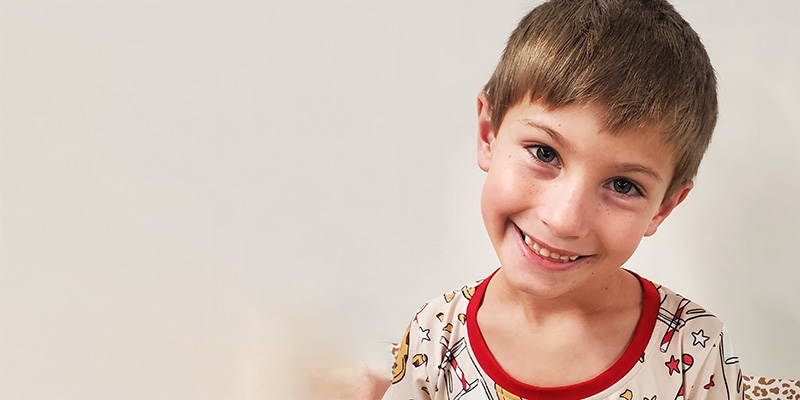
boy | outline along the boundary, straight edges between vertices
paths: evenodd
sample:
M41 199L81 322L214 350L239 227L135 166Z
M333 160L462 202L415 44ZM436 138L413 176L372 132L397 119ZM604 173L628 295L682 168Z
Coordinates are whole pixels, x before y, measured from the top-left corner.
M397 350L392 383L384 399L552 399L662 399L741 398L739 365L728 346L721 322L698 305L621 267L645 236L651 236L672 210L686 198L715 124L717 113L715 76L704 47L687 22L665 0L552 0L532 10L512 33L498 67L478 98L478 164L487 175L482 195L482 216L502 267L482 281L428 302L414 317Z

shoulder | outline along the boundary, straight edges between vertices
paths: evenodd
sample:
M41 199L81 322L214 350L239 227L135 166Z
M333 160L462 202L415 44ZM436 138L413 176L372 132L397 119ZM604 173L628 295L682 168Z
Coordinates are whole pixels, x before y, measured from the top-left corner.
M694 398L740 398L740 388L741 374L736 357L730 344L723 322L707 309L699 304L661 285L654 284L657 289L660 299L657 321L648 350L643 356L643 361L649 371L663 383L672 382L687 394L691 393Z
M394 367L394 383L401 381L406 374L407 364L411 364L413 370L420 372L426 371L428 365L439 365L450 343L466 337L466 329L467 309L470 301L475 294L477 286L483 281L481 280L463 286L457 290L452 290L434 298L423 304L413 316L401 341L394 350L396 361Z
M467 306L475 294L477 286L483 281L481 280L465 285L458 289L447 292L434 298L422 305L413 318L412 322L423 323L430 323L434 321L441 323L451 323L458 320L462 325L465 322Z
M654 283L658 291L660 297L658 321L661 326L660 330L664 330L670 337L680 334L688 340L695 342L693 346L705 347L705 342L702 338L707 336L716 337L723 333L724 327L722 321L706 308L684 296L679 294L664 286ZM665 342L664 346L670 344Z
M478 291L478 286L482 281L465 285L458 289L447 292L428 301L415 313L401 341L395 348L395 359L392 383L384 398L389 399L428 398L435 397L438 390L450 390L455 388L448 372L452 368L457 368L464 377L477 374L476 368L469 368L467 359L471 357L468 344L466 324L469 304ZM474 380L479 383L483 380Z
M463 286L459 289L453 290L436 297L423 304L414 315L410 323L406 334L409 338L409 346L419 348L430 356L437 352L435 349L441 350L441 345L450 342L453 337L457 338L466 337L466 324L469 304L476 292L477 287L483 281L478 281Z

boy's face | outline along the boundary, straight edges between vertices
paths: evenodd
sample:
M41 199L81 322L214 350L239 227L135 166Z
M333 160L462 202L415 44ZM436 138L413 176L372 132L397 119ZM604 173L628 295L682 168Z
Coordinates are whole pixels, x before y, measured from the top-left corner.
M643 236L652 235L661 223L689 192L691 183L680 188L668 198L663 198L674 171L672 152L654 129L646 129L614 135L606 131L600 119L598 106L576 104L549 111L540 104L524 101L508 109L497 134L492 131L487 98L482 93L478 100L479 124L478 164L487 174L482 196L482 214L488 233L509 281L519 290L550 298L585 288L617 271L635 250Z

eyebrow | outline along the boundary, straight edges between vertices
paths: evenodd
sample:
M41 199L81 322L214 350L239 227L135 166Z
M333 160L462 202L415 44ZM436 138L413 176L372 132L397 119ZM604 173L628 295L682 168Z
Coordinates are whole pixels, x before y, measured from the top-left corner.
M565 140L563 136L559 134L556 130L548 126L536 121L527 118L523 118L519 120L519 121L528 126L542 131L546 133L552 140L556 142L559 146L567 148L569 150L573 150L572 146Z
M554 129L544 124L527 118L522 118L519 121L528 126L545 132L548 136L560 146L572 151L573 147L565 140L563 136ZM615 165L615 169L617 169L624 173L643 173L650 176L659 181L662 181L661 176L653 169L640 164L630 163L624 163L622 164Z
M634 172L638 172L646 174L651 176L658 181L662 181L661 176L654 170L645 166L638 164L632 164L626 163L615 166L623 172L627 173Z

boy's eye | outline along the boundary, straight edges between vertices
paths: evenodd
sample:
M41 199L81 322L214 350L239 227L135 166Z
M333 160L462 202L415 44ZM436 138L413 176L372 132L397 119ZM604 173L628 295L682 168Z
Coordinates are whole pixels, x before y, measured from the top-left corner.
M555 151L551 148L546 146L540 145L537 145L530 147L529 151L540 161L549 164L553 163L557 160L557 155Z
M620 180L616 180L613 182L614 188L614 190L620 193L625 194L629 193L632 188L632 184L628 181Z
M611 188L616 192L624 195L635 196L641 195L639 191L634 183L629 180L625 179L614 179L611 183Z

